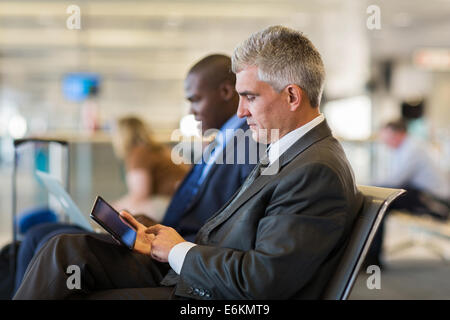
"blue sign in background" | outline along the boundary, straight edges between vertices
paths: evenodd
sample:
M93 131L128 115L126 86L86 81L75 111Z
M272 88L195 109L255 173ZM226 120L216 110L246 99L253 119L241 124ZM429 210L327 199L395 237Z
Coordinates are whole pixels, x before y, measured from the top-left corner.
M97 73L77 72L73 72L65 75L62 82L62 86L64 97L68 100L78 102L85 100L93 90L97 91L99 86L100 81L100 77Z

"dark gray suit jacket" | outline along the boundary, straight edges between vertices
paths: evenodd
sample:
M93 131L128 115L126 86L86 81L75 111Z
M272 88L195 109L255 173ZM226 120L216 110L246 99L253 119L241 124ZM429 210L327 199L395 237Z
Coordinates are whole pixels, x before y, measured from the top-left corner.
M163 285L176 285L175 295L198 299L316 299L320 297L342 253L351 228L362 203L362 195L357 189L352 171L341 145L333 136L325 120L302 137L279 158L279 172L274 175L260 175L238 198L232 199L201 228L195 241L198 245L188 251L179 277L171 270L163 281Z

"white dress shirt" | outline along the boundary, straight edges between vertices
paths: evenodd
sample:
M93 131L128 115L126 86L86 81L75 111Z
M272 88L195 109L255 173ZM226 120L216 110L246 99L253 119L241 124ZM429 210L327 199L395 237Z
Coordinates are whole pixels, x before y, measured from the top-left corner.
M269 162L271 165L274 162L287 150L298 140L309 131L321 123L325 119L323 114L321 114L304 125L288 133L276 142L272 143L268 152ZM173 247L169 253L168 258L169 264L174 271L178 274L180 274L184 261L186 255L190 249L197 245L194 243L186 241L178 244Z

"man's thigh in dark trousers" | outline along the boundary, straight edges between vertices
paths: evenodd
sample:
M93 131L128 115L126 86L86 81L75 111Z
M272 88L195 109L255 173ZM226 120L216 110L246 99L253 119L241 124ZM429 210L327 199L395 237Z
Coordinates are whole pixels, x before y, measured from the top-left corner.
M99 234L83 234L81 235L63 235L54 237L35 255L26 273L21 286L17 292L15 299L60 299L83 296L95 291L120 288L158 287L160 282L169 269L168 264L159 263L148 256L132 252L126 247L116 243L109 235ZM73 280L74 270L79 269L81 289L74 288L68 283Z

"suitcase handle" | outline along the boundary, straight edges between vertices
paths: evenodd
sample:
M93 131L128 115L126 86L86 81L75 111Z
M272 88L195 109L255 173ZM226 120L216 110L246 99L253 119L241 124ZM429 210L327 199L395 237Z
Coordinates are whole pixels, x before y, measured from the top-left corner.
M29 142L33 142L52 143L57 143L65 146L68 145L68 142L63 140L44 139L42 138L23 138L21 139L15 139L14 142L14 147L16 147L20 145L21 144Z

